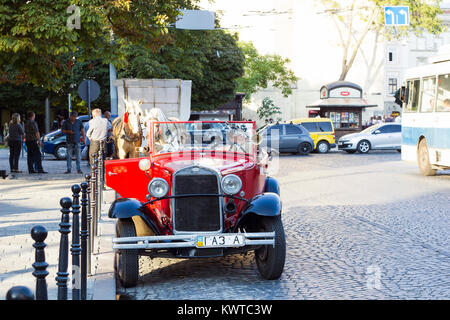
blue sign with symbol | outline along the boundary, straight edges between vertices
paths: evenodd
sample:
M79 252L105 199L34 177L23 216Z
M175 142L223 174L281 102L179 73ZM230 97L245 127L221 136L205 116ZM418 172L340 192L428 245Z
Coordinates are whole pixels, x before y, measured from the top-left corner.
M409 7L407 6L386 6L384 11L385 21L385 25L388 26L405 26L409 25Z

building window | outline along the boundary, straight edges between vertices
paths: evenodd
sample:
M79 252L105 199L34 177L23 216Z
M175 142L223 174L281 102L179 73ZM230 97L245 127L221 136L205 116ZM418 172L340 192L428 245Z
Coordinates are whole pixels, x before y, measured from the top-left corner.
M392 62L393 60L393 52L389 52L389 62Z
M388 81L388 92L390 95L394 95L398 89L398 79L396 78L389 78Z

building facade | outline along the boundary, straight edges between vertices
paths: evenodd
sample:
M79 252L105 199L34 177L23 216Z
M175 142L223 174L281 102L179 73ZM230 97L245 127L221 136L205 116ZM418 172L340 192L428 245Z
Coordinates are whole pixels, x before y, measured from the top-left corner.
M244 105L243 117L257 120L256 110L265 97L269 97L281 108L283 121L308 116L307 106L320 98L320 88L324 85L338 80L341 71L342 59L342 48L340 44L338 31L320 1L308 0L248 0L244 1L232 0L216 0L212 4L205 0L202 4L203 9L215 11L219 13L222 27L231 31L239 32L240 41L251 41L261 54L277 54L291 60L290 67L300 79L293 87L293 94L286 98L282 96L280 90L269 88L260 91L252 96L251 102ZM387 42L382 35L369 32L365 39L345 80L355 83L362 87L363 97L369 104L378 106L363 111L361 121L365 122L373 115L388 115L393 111L397 111L401 108L395 104L393 95L403 82L403 76L406 69L427 62L428 57L434 55L441 45L450 43L450 33L446 32L436 36L425 34L419 38L413 35L406 39ZM450 5L443 4L444 18L450 17ZM363 24L360 20L360 25L356 25L356 30L363 30ZM364 6L364 1L357 1L358 5Z

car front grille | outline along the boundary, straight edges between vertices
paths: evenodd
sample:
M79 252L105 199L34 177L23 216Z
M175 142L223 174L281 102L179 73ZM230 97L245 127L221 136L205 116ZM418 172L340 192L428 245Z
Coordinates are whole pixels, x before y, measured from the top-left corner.
M221 199L217 197L194 196L196 197L174 198L174 215L173 219L175 232L206 232L221 231L222 227L221 206ZM197 167L189 167L176 172L174 176L174 195L212 194L219 194L219 176L213 171L205 168Z

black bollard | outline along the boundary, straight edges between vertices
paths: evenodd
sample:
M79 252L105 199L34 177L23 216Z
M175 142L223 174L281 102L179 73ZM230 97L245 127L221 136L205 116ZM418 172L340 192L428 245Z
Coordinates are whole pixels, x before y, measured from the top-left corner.
M103 144L104 143L100 142L99 154L98 159L97 180L98 200L97 217L97 221L99 221L101 216L101 212L103 199L103 177L104 159Z
M99 164L98 155L95 155L94 162L94 174L91 179L93 180L93 192L95 200L95 209L93 213L93 237L98 236L98 232L99 200Z
M98 163L97 154L93 154L93 161L91 169L91 204L92 202L91 209L91 229L92 233L90 233L91 239L90 237L91 245L91 252L93 252L94 248L94 237L96 236L97 232L96 230L97 212L98 194L97 189L97 173Z
M72 186L73 197L72 208L73 219L72 222L72 243L71 247L72 261L72 300L80 300L81 277L80 272L80 256L81 252L80 239L80 223L79 216L81 207L79 198L80 198L81 187L77 184Z
M34 300L34 295L32 291L27 287L21 286L15 286L8 290L8 291L6 295L6 300Z
M81 185L82 194L81 203L81 233L80 231L81 239L81 270L80 268L81 276L81 300L87 300L87 272L88 264L87 266L88 250L87 252L88 247L87 243L88 235L88 224L87 220L88 208L88 187L89 187L87 182L83 182Z
M68 266L68 250L69 245L68 240L68 235L70 232L70 207L72 206L72 202L70 198L65 197L60 200L61 209L62 215L59 232L61 233L60 245L59 252L59 259L58 270L56 279L58 288L58 300L67 300L67 283L69 279L69 273L67 272Z
M31 237L36 242L32 245L36 249L35 256L35 263L32 265L35 271L31 274L36 277L36 300L48 300L46 277L49 274L47 270L48 264L45 260L45 252L44 250L46 246L44 242L48 234L46 228L39 225L32 228L31 233Z
M92 233L92 200L91 177L90 175L86 175L86 182L88 186L87 191L88 200L87 217L87 226L88 234L87 232L88 237L87 254L87 267L88 275L91 275L91 260L92 244L93 244L91 240L93 236Z

